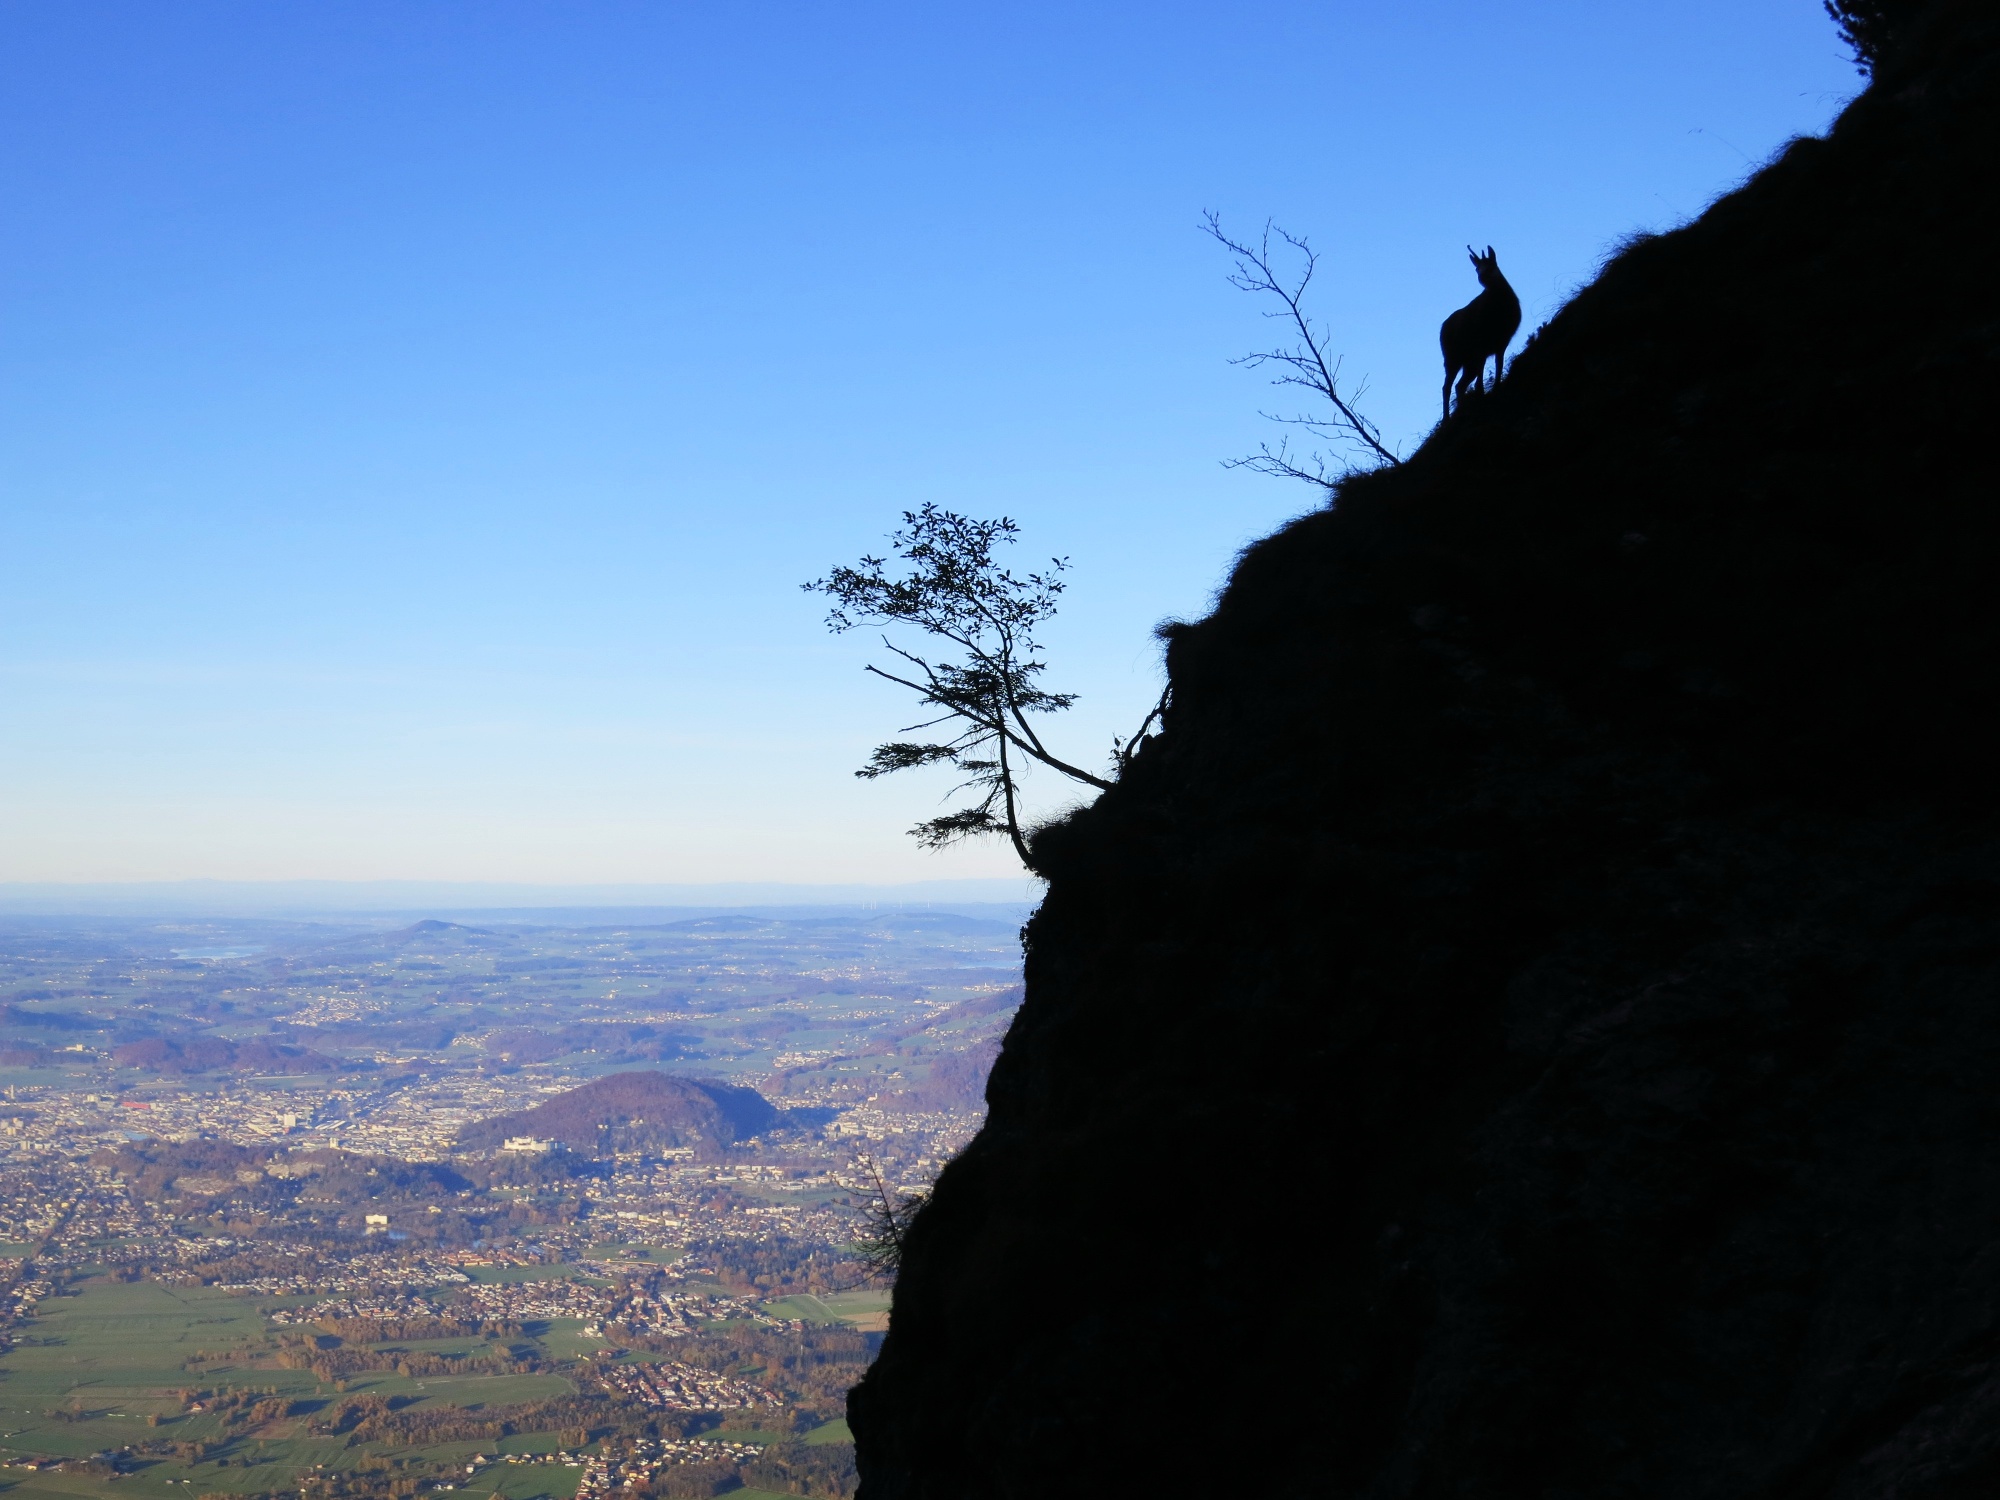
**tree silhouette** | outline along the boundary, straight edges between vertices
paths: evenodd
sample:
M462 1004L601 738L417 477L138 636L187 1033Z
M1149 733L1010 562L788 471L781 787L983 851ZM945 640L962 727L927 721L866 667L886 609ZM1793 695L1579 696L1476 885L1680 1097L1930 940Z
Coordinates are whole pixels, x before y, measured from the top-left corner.
M903 1195L889 1186L876 1161L871 1156L866 1163L873 1178L874 1193L863 1211L867 1227L856 1247L860 1258L871 1277L893 1280L902 1263L909 1229L929 1197L926 1193Z
M1019 775L1024 762L1035 762L1100 791L1113 783L1052 753L1036 728L1036 717L1069 709L1077 697L1039 686L1045 666L1035 631L1056 613L1068 560L1053 557L1044 571L1015 574L997 559L996 548L1015 543L1020 530L1012 519L980 520L928 504L903 515L903 525L890 535L891 551L907 566L892 576L888 559L871 555L802 586L834 600L825 622L836 635L866 625L908 625L950 648L956 659L941 659L901 647L884 637L884 646L905 665L892 671L870 663L865 670L911 690L934 716L904 728L904 735L948 725L948 734L930 741L893 740L877 747L857 776L867 779L922 766L949 765L966 775L959 789L976 793L972 803L910 830L924 847L940 848L976 835L1005 834L1025 866L1034 868L1022 820ZM1113 776L1126 765L1165 706L1163 696L1130 740L1113 740Z

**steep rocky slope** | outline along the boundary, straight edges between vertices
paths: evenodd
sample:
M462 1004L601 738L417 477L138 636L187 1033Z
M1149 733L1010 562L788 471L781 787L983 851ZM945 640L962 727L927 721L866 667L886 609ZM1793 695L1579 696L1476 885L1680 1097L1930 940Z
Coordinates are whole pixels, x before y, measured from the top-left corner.
M1395 471L1371 476L1246 554L1213 616L1171 635L1172 714L1118 788L1035 843L1051 889L1028 934L1027 996L989 1085L990 1119L913 1228L884 1353L852 1401L866 1500L1069 1495L1946 1497L2000 1494L2000 700L1999 285L1991 227L2000 137L2000 24L1991 5L1945 0L1825 139L1804 140L1690 227L1632 245L1525 350L1505 385Z

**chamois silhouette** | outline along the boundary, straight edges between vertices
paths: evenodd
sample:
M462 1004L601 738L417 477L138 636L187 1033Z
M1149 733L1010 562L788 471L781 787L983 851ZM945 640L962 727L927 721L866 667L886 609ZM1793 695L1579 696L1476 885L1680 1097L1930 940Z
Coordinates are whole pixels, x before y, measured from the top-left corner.
M1489 245L1483 258L1468 245L1467 250L1483 290L1474 300L1449 316L1441 326L1440 341L1445 367L1442 416L1449 416L1455 376L1460 403L1475 385L1484 390L1485 361L1490 357L1495 361L1494 382L1497 386L1504 366L1504 354L1521 321L1520 301L1499 269L1493 247Z

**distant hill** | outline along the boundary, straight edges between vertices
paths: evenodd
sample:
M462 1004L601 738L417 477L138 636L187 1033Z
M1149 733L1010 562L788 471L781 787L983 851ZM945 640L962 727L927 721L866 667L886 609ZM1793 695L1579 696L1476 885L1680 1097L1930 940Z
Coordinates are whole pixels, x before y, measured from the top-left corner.
M515 1135L557 1140L574 1150L594 1153L696 1145L702 1143L729 1144L755 1134L777 1122L777 1111L755 1090L648 1071L610 1074L528 1109L477 1122L461 1133L460 1144L467 1149L493 1149Z
M70 1031L99 1029L98 1022L62 1012L31 1011L11 1002L0 1003L0 1027L20 1027ZM46 998L46 991L37 998Z
M508 1063L544 1062L574 1052L589 1051L604 1053L612 1063L664 1062L682 1056L699 1035L663 1033L657 1026L642 1022L593 1021L554 1027L517 1027L494 1032L482 1044L489 1055Z
M115 1065L171 1074L228 1071L297 1074L339 1071L341 1063L314 1050L256 1039L239 1042L210 1037L176 1038L155 1035L114 1047L111 1057Z
M355 951L411 951L419 953L457 954L467 951L487 951L512 949L518 939L483 928L435 919L425 919L391 931L365 933L342 938L332 944L314 945L330 952Z
M408 927L384 935L383 939L385 943L405 942L428 936L447 934L464 934L472 936L492 936L487 930L441 920L425 919L416 922Z
M998 1037L984 1040L966 1051L945 1053L930 1058L923 1078L882 1094L875 1101L877 1109L899 1112L970 1112L984 1108L985 1083L1000 1050Z

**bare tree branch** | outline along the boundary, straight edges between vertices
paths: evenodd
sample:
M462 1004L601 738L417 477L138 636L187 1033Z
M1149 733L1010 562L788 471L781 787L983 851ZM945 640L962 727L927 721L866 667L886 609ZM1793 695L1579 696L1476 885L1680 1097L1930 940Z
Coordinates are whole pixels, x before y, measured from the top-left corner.
M857 1247L871 1278L893 1279L903 1260L910 1225L927 1199L927 1194L899 1195L889 1187L875 1159L871 1155L865 1159L874 1183L874 1196L862 1211L867 1228Z
M1112 763L1121 776L1149 740L1151 728L1162 720L1171 700L1172 688L1170 683L1163 691L1132 736L1125 738L1113 737Z
M1331 406L1332 416L1266 417L1306 428L1325 441L1356 446L1382 465L1397 466L1402 460L1382 440L1379 429L1365 418L1340 390L1340 360L1329 356L1323 337L1304 310L1304 298L1317 269L1318 258L1307 240L1267 221L1256 247L1229 238L1214 211L1204 214L1204 230L1236 259L1229 283L1243 291L1276 297L1282 306L1263 315L1288 323L1297 343L1247 355L1231 362L1252 368L1277 367L1273 385L1302 387ZM1316 452L1303 464L1293 460L1282 441L1276 450L1261 444L1259 454L1228 462L1226 466L1305 481L1329 490L1354 467L1349 463L1334 469ZM1273 263L1273 235L1299 255L1302 267L1291 279L1282 278Z

